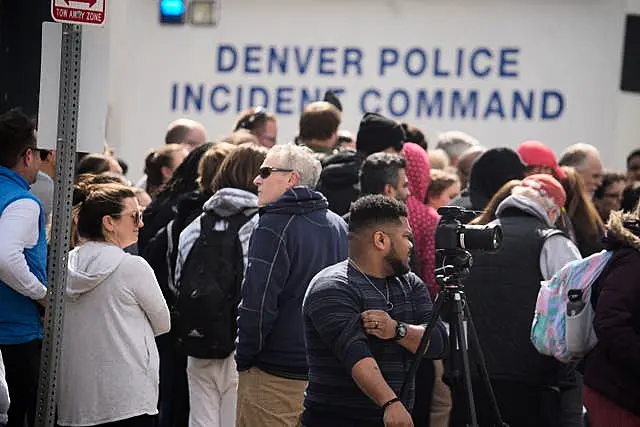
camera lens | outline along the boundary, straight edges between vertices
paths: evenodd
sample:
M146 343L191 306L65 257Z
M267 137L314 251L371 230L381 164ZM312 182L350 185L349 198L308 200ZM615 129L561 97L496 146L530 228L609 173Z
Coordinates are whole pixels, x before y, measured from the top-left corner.
M502 234L501 227L496 224L490 224L488 225L466 225L460 232L459 237L460 247L464 249L488 251L495 251L499 249L502 242Z

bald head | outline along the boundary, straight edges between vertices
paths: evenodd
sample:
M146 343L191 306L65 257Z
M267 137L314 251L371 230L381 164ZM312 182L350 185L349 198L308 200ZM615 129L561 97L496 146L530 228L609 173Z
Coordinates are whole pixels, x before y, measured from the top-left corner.
M204 126L199 122L186 118L179 118L169 124L165 138L165 144L180 144L189 151L190 151L206 142L206 132Z

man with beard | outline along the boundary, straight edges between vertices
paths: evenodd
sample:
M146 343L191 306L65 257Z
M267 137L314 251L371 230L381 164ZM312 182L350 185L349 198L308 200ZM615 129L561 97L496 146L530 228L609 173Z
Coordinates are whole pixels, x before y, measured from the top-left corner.
M413 404L414 384L410 384L410 392L405 402L397 398L427 324L432 319L432 304L424 283L414 274L409 272L409 254L412 247L406 207L403 203L381 195L367 195L353 203L350 210L349 239L349 258L318 273L309 286L303 302L303 313L309 373L309 382L306 390L302 423L305 427L328 426L337 427L376 426L413 426L410 413ZM444 326L439 322L431 335L427 355L438 355L443 352L445 337Z

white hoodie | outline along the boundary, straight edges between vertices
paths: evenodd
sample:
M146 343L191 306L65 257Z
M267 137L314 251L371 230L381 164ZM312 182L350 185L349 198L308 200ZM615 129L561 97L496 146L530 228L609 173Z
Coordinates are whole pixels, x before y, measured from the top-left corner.
M154 336L170 331L169 312L153 271L144 259L126 253L116 245L100 242L88 242L69 252L68 277L66 289L62 351L58 397L58 424L66 426L81 426L108 423L141 415L157 413L159 377L159 358Z

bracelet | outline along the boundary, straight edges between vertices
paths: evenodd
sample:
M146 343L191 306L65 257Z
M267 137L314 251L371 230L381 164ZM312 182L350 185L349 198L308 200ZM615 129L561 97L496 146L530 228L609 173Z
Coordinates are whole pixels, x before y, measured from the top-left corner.
M382 408L384 412L390 405L396 402L400 402L402 400L398 397L395 397L383 404L381 408Z

